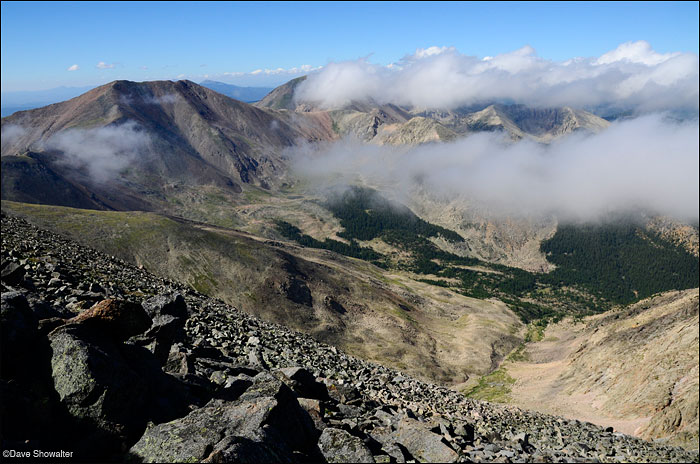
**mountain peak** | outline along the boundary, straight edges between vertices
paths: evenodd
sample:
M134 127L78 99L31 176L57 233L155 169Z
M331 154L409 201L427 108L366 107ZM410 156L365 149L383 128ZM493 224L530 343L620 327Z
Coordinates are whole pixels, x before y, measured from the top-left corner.
M293 96L296 88L299 84L306 80L307 76L302 76L291 80L273 90L255 105L262 108L281 109L293 110L297 107L293 100Z

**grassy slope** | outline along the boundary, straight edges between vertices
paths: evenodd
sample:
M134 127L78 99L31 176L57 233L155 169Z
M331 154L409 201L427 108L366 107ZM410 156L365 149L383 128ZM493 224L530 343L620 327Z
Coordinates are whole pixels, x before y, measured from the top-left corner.
M396 367L414 375L446 383L459 383L472 376L484 374L493 368L493 360L499 360L522 340L518 335L521 325L516 316L502 303L472 299L448 290L415 281L406 272L390 273L365 262L341 256L327 251L306 249L289 244L267 241L238 231L178 220L152 213L136 212L109 212L24 204L2 201L3 209L25 217L33 223L67 235L85 244L146 267L155 273L186 282L201 291L222 299L246 311L309 333L324 341L340 346L361 357ZM288 289L295 286L308 287L311 298L310 304L295 302Z

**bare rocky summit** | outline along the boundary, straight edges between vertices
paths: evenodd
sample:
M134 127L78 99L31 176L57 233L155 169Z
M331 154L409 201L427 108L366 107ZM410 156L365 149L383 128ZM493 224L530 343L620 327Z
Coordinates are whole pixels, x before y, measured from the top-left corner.
M356 359L312 338L277 325L266 323L177 283L162 279L122 261L2 214L2 331L3 445L5 449L59 448L74 450L78 459L91 461L128 460L149 462L210 461L426 462L485 461L528 462L697 462L699 454L634 438L587 423L470 400L450 389L416 380L400 372ZM152 319L147 329L144 318Z
M589 112L568 107L552 108L531 108L523 105L487 104L451 109L402 107L392 104L384 104L372 101L354 101L338 107L320 107L312 102L302 101L295 97L295 90L306 78L300 77L278 87L255 105L261 108L280 109L298 113L329 113L336 131L340 136L353 135L363 141L380 144L409 145L450 140L472 133L487 131L503 131L512 141L526 138L539 142L547 143L563 135L578 131L598 132L608 127L609 122Z
M2 119L3 132L9 127L15 130L11 137L4 132L2 146L3 198L70 206L88 206L94 209L152 210L161 205L168 189L173 187L211 185L233 194L242 192L242 183L267 188L278 180L285 167L281 155L284 148L303 141L332 140L335 135L322 115L295 115L259 108L225 96L189 81L162 81L146 82L114 81L67 101L32 110L17 113ZM122 167L105 173L124 153L137 154L117 166ZM93 152L82 157L80 145L90 144ZM45 186L31 180L38 174L42 174ZM106 144L112 147L111 153L104 152Z

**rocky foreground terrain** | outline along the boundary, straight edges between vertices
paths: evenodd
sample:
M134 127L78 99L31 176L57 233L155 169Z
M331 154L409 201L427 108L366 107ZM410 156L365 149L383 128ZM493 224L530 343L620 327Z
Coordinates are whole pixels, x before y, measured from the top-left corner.
M452 390L419 381L400 372L356 359L302 334L260 320L178 284L3 214L2 221L2 450L71 450L73 460L169 462L178 461L237 462L426 462L485 461L518 462L698 462L698 453L652 443L586 423L469 400Z

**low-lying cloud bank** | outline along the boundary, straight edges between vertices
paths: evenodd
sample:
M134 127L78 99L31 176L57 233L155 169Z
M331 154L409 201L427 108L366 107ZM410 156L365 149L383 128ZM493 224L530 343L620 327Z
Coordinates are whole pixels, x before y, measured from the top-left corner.
M16 141L25 135L27 131L24 127L16 124L5 124L0 131L0 142L3 152L6 146L10 146Z
M53 136L45 142L44 146L48 149L61 151L65 154L61 161L75 168L86 169L93 180L103 182L114 178L124 169L139 157L145 155L150 139L149 135L135 123L131 121L118 126L111 126L89 129L72 129L61 132Z
M643 112L677 110L698 111L699 56L692 53L657 53L644 41L626 43L598 58L574 58L562 63L539 58L532 47L526 46L518 50L493 57L480 58L461 54L455 48L433 47L418 50L398 63L388 66L372 65L364 59L329 64L299 85L295 93L295 100L311 102L325 108L339 107L352 101L371 99L380 103L391 103L421 108L454 108L465 105L496 101L506 101L536 106L569 106L592 109L604 106Z
M648 115L637 119L613 123L609 129L597 134L573 134L547 146L526 140L515 143L508 143L502 134L480 133L451 143L406 147L375 146L348 139L331 145L301 147L288 154L294 161L295 172L323 187L339 184L360 183L383 186L408 196L417 186L452 199L459 196L486 207L495 214L520 216L555 213L561 220L594 220L608 213L640 208L686 220L698 221L699 173L699 137L698 122L673 123L659 115Z

